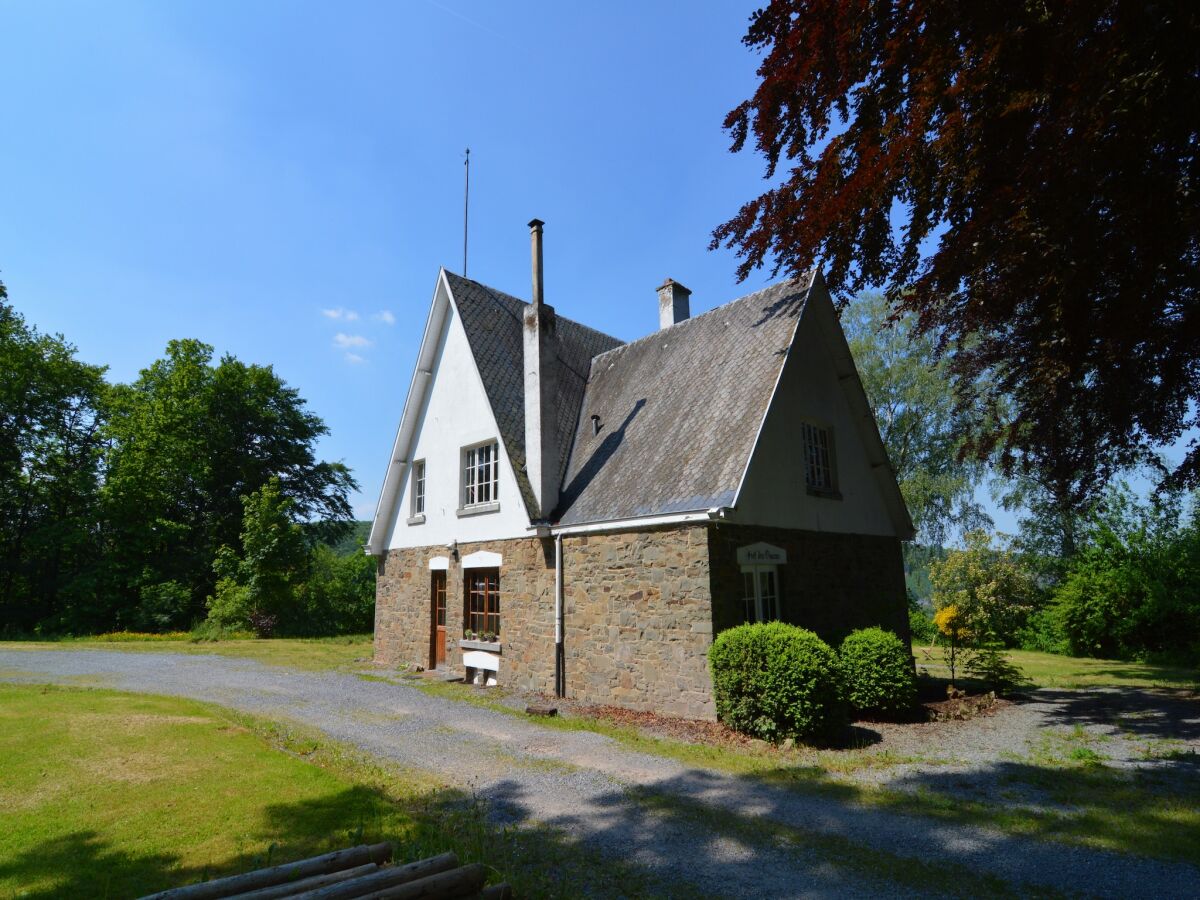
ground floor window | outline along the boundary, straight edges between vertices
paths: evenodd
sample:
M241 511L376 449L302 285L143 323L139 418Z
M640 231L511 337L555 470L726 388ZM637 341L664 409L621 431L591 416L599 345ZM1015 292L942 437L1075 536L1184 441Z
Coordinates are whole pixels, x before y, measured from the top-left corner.
M779 620L778 593L778 580L777 567L772 565L747 565L742 567L743 583L743 596L745 621L752 623L774 621Z
M467 569L466 578L467 606L466 611L466 628L478 635L490 634L498 638L500 632L499 569Z

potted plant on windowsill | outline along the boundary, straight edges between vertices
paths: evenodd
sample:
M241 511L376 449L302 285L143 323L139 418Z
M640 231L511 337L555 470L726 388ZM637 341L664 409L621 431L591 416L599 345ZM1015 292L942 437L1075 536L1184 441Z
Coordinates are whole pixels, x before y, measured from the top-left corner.
M501 646L499 634L491 631L481 631L477 632L467 628L464 632L464 637L459 646L463 649L481 650L496 653L501 653Z

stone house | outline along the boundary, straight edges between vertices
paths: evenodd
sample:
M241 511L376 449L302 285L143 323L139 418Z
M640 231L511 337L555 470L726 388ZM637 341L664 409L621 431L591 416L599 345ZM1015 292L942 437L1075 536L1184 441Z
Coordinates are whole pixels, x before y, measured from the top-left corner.
M627 344L557 314L542 296L542 223L533 220L533 288L531 304L441 269L366 551L379 558L374 654L383 664L446 668L474 680L687 716L714 716L706 653L715 632L746 621L783 619L835 639L856 627L879 625L909 636L900 544L913 529L828 293L819 274L774 285L692 318L687 288L668 279L658 290L661 330Z

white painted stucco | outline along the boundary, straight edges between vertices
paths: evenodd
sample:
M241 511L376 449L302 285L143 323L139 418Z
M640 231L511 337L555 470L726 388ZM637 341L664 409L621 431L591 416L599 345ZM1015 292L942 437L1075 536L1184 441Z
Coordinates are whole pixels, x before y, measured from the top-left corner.
M817 531L877 535L897 535L897 528L884 496L880 473L871 466L865 429L874 425L857 421L829 344L830 323L821 318L836 315L826 299L808 304L781 376L776 394L764 423L732 519L737 522ZM806 419L832 429L837 483L842 499L813 496L806 491L800 423Z
M392 549L522 537L528 536L530 521L515 482L515 475L505 450L458 313L451 302L439 332L425 403L418 413L414 442L401 475L392 519L388 528L387 547ZM461 448L497 439L500 453L499 510L461 517L457 514L461 493ZM412 462L424 460L426 466L424 523L411 524Z

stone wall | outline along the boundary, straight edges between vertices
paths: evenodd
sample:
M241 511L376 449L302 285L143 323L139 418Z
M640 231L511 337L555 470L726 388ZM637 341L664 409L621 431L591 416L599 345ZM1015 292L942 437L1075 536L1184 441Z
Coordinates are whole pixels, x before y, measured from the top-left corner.
M533 538L459 544L457 557L451 556L444 546L389 550L380 568L377 583L375 638L375 659L382 664L430 667L432 652L432 605L429 560L434 557L448 557L447 578L446 666L455 671L462 671L462 654L458 644L464 630L465 596L465 572L460 561L469 554L483 549L501 554L500 579L501 659L500 682L531 690L553 690L553 660L554 550L552 541Z
M714 715L706 655L712 636L707 539L704 526L684 526L614 534L564 537L564 661L568 697L591 703L608 703L686 716L710 718ZM554 689L554 548L552 539L532 538L458 545L459 559L451 558L447 575L447 666L460 672L462 657L457 642L462 633L464 603L461 558L480 549L500 553L501 684L549 693ZM429 666L431 651L430 557L449 555L443 546L389 551L380 569L377 585L375 656L382 664Z
M737 548L762 541L786 550L788 563L780 567L781 619L811 629L836 646L849 631L866 626L880 626L910 640L900 540L893 537L816 532L722 523L710 530L709 539L712 574L713 617L717 632L744 622L742 577L736 556Z
M668 527L631 532L564 537L565 663L568 696L590 703L612 704L682 716L713 719L715 715L706 657L713 633L709 585L708 544L705 525Z

